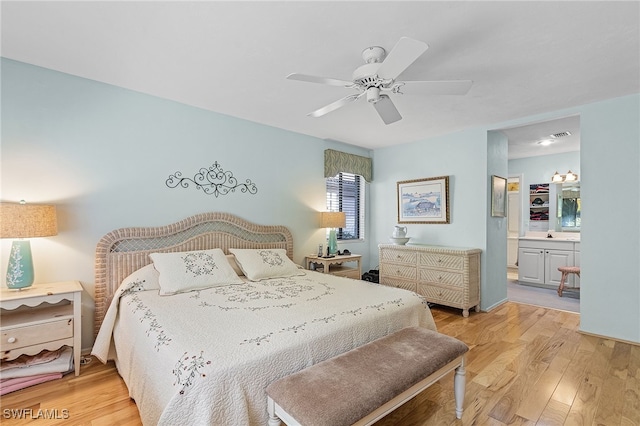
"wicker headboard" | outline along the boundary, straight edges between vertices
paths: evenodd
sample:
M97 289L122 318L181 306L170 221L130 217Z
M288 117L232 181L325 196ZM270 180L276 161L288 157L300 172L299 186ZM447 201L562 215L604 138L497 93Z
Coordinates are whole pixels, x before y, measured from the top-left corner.
M228 248L278 248L285 249L289 258L293 259L293 240L290 232L285 226L260 225L252 223L231 214L214 212L195 215L168 226L141 228L121 228L104 235L97 244L95 260L95 323L94 334L97 334L107 309L115 292L123 279L136 270L151 263L148 254L156 252L176 252L216 248L220 248L228 255Z

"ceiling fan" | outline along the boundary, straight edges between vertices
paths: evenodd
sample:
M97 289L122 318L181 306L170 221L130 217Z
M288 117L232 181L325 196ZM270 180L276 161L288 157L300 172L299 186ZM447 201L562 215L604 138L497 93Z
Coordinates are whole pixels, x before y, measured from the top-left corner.
M424 81L396 81L397 77L428 49L428 45L423 42L402 36L387 56L384 48L377 46L367 48L362 53L365 64L357 68L352 75L352 81L342 80L295 73L289 74L286 79L344 87L350 89L355 89L358 93L353 93L308 114L313 117L320 117L365 96L368 102L372 104L386 125L390 124L403 119L386 91L392 94L402 94L401 89L407 89L408 94L443 95L463 95L468 92L472 84L472 80Z

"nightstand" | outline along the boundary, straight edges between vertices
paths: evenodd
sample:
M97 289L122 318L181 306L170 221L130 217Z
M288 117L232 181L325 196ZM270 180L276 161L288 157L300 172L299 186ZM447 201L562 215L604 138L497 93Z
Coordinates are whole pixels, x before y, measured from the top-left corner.
M0 330L1 334L0 349L3 361L14 359L23 354L35 355L44 350L56 350L65 345L73 347L74 356L75 376L79 375L80 367L81 333L81 299L82 285L77 281L37 284L19 291L9 289L5 287L0 290L0 297L1 319Z
M355 255L337 255L331 258L327 258L319 257L316 255L307 256L305 259L305 267L308 269L315 269L315 270L334 275L357 279L361 279L361 255ZM356 264L353 266L348 266L343 264L345 263Z

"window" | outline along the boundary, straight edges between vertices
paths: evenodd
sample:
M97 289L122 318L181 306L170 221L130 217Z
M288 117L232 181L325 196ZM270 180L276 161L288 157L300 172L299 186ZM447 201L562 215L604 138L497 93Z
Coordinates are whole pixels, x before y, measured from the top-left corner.
M327 208L328 211L340 211L345 212L346 218L346 226L338 230L337 235L337 239L343 241L364 239L364 179L359 175L348 173L340 173L334 177L326 178Z

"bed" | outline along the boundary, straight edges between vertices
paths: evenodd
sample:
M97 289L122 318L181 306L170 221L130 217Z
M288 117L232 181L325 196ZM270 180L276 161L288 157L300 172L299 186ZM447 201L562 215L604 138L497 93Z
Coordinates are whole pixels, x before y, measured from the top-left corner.
M293 263L293 237L285 226L258 225L226 213L203 213L168 226L145 228L123 228L108 233L99 241L96 251L96 340L91 353L103 362L113 359L137 406L144 424L264 425L268 422L266 388L273 381L408 326L436 329L429 307L422 297L409 291L302 269ZM190 285L219 265L226 275L213 285ZM233 271L233 278L228 274L228 265ZM178 270L176 261L186 267ZM188 272L190 278L180 278Z

